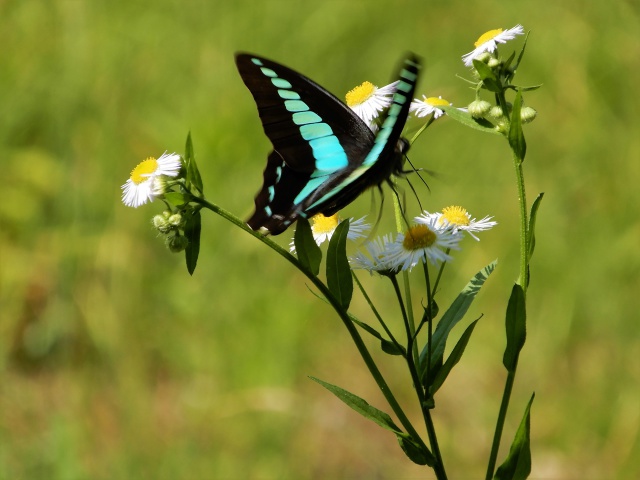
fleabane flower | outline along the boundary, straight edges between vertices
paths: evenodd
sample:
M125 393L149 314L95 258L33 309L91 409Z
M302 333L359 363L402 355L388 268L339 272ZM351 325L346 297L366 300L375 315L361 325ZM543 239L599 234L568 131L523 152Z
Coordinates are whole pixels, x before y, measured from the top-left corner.
M436 119L443 115L445 112L438 107L451 105L452 104L440 96L436 97L427 97L423 94L423 100L415 99L411 103L409 112L414 112L415 117L424 117L433 113L434 119Z
M441 226L447 226L455 233L462 231L467 232L473 238L479 242L479 238L473 233L488 230L498 224L492 220L493 216L486 216L478 221L469 214L462 206L450 206L444 208L441 212L433 213L425 212L414 219L419 224L432 222L435 218L437 224Z
M376 127L375 120L378 116L380 112L391 105L392 98L397 86L397 81L383 87L379 88L366 80L365 82L349 91L345 97L347 104L374 132Z
M176 177L179 173L182 166L180 156L174 153L168 155L166 152L159 158L150 157L138 164L132 171L130 177L122 187L123 192L122 196L122 200L125 205L136 208L144 204L165 193L167 188L166 177Z
M473 66L473 61L486 52L494 52L497 48L499 42L503 44L510 40L513 40L518 35L524 34L524 30L521 25L517 25L509 30L497 29L491 30L483 34L479 38L474 44L476 48L471 52L462 56L462 60L466 66Z
M314 239L318 246L325 242L330 240L337 227L342 220L337 213L328 217L322 214L318 214L312 217L313 224L311 228ZM347 236L347 240L355 240L366 236L365 232L370 228L369 224L365 223L365 216L357 220L350 219L349 230ZM295 243L293 239L290 243L290 252L295 253Z
M422 222L413 226L403 234L399 233L394 243L389 246L388 256L391 267L397 270L410 270L420 262L426 263L427 259L433 266L437 263L452 260L451 256L445 253L444 249L459 249L458 245L462 237L459 233L454 231L445 223L438 225L438 218L427 218Z
M388 254L389 247L393 242L391 235L385 235L366 243L363 248L366 250L366 254L360 250L353 256L349 260L352 269L362 269L367 270L370 274L377 273L381 275L395 275L398 269L390 262Z

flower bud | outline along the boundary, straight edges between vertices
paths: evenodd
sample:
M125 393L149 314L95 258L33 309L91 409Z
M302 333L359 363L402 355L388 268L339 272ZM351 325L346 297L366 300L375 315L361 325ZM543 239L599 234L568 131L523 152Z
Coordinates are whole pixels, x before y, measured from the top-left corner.
M477 118L482 118L488 113L491 108L491 104L487 101L483 100L475 100L468 105L468 110L472 117Z
M501 62L500 60L494 57L490 57L486 63L490 68L494 69L500 66Z
M507 118L504 118L496 124L494 128L500 133L504 134L508 132L510 124L509 123L506 119Z
M155 215L152 220L153 226L162 234L166 234L171 231L173 227L169 223L163 214L159 215Z
M526 106L521 108L520 116L521 118L522 123L529 123L533 121L536 117L538 112L534 109Z
M488 112L488 116L489 116L495 119L499 119L503 117L504 117L504 113L501 107L497 105L492 107L491 107Z
M181 214L177 213L172 215L167 219L167 220L170 225L177 228L183 228L185 223L183 218Z
M188 240L185 236L181 235L173 235L166 238L166 244L169 250L173 253L178 253L182 251L186 248L188 244Z

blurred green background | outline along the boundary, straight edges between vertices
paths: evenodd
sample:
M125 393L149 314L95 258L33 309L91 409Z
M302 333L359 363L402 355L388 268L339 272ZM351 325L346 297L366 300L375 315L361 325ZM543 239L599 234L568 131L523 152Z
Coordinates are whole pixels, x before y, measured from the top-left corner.
M638 318L640 144L637 89L640 84L640 8L637 2L562 2L364 1L106 2L9 0L0 3L0 164L4 178L0 203L0 479L206 478L429 478L432 473L407 461L392 435L345 407L306 376L312 375L347 388L389 412L337 316L309 292L302 276L263 245L214 215L205 215L200 263L193 278L187 274L182 256L170 254L149 224L160 204L133 209L122 206L119 188L138 161L168 151L182 153L187 132L191 131L208 198L244 218L251 212L268 149L251 97L234 68L233 53L239 49L258 53L300 70L339 96L365 79L385 85L403 52L413 50L426 60L420 90L465 106L474 95L456 75L469 75L459 58L485 30L522 23L532 34L517 84L545 84L524 98L540 115L525 131L529 147L525 167L529 201L544 190L529 296L528 341L521 359L500 459L504 456L531 391L537 392L532 411L533 478L636 478L640 473L640 342ZM462 361L438 395L435 420L450 478L483 478L505 374L501 364L505 302L517 272L517 204L509 149L499 137L483 135L444 118L431 127L411 152L412 161L438 174L420 194L430 211L461 203L477 217L492 214L500 224L477 243L469 240L448 271L439 299L444 306L474 273L496 257L501 261L464 322L484 314ZM409 411L416 412L408 378L399 359L379 355L384 373ZM389 285L383 280L360 276L386 316L398 316ZM357 217L372 212L370 195L365 195L346 212ZM365 303L356 297L353 312L368 319ZM522 44L522 37L501 50L506 53ZM277 238L286 245L289 233Z

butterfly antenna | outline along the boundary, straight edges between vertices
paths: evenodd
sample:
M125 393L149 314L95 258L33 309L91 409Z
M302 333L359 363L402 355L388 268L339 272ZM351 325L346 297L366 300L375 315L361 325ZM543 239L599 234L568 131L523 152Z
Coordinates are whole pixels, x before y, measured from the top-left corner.
M416 199L420 209L422 211L423 209L422 205L416 190L408 178L406 178L406 180Z
M424 169L419 169L414 166L408 156L405 156L405 157L407 161L413 169L402 173L416 173L429 192L431 191L429 186L420 173Z

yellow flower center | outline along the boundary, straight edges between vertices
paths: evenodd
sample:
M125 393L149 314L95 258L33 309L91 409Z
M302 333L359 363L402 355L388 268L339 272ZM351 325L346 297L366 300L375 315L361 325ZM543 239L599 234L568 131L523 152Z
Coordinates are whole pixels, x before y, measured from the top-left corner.
M326 234L331 232L336 229L338 225L340 220L337 213L329 217L327 217L322 214L318 214L312 217L314 223L312 227L313 233L318 234Z
M158 163L156 159L152 157L150 157L138 164L131 172L130 179L137 185L147 180L149 175L154 173L158 167Z
M502 30L504 29L495 29L487 32L480 36L478 40L474 43L474 46L477 47L485 43L486 42L491 40L504 31Z
M363 103L371 97L375 92L376 88L371 82L365 81L361 85L356 87L349 91L346 95L346 102L349 107L352 107Z
M433 245L437 238L435 233L425 225L421 225L412 226L405 234L403 245L404 249L408 251L413 251L429 247Z
M449 206L442 210L443 215L440 217L439 221L442 222L445 220L451 225L458 226L468 226L470 222L468 217L467 212L463 207L457 206Z
M451 103L446 100L438 97L429 97L424 100L424 102L434 107L445 106L447 106Z

